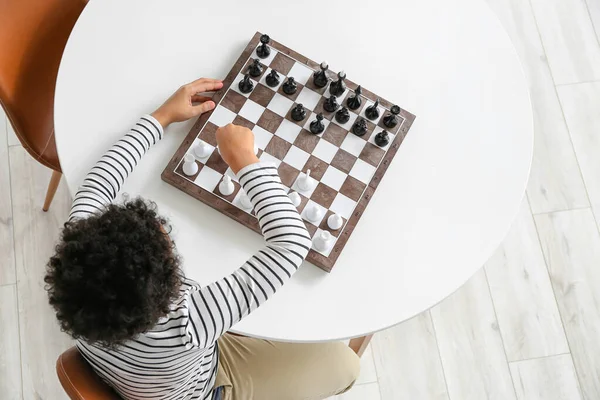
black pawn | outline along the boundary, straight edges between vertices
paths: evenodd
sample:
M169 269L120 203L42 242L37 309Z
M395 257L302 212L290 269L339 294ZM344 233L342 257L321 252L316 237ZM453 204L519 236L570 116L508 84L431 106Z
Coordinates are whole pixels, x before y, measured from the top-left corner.
M365 113L365 115L368 119L373 120L378 118L379 116L379 112L378 107L379 103L379 99L377 99L374 104L366 108Z
M388 145L389 141L389 134L384 130L382 130L382 131L376 134L374 140L375 144L381 147L384 147Z
M287 81L282 85L283 92L289 95L293 95L297 90L297 83L296 83L294 78L293 77L289 77Z
M273 87L277 86L280 82L280 78L279 75L276 70L273 69L266 77L265 80L266 82L269 87Z
M332 95L324 101L323 106L324 109L329 112L333 112L337 110L339 107L339 105L336 97Z
M325 61L320 64L320 71L315 72L313 75L313 82L316 87L321 88L325 87L328 83L329 80L326 74L326 72L328 69L328 65Z
M350 118L350 115L348 110L346 107L342 107L336 112L335 117L336 121L341 124L344 124L348 122Z
M367 130L367 124L365 119L361 118L359 118L355 123L352 128L352 131L355 135L359 136L363 136L366 134Z
M253 90L254 86L253 82L250 78L249 74L246 74L243 79L239 82L238 86L240 91L245 94L249 93Z
M257 48L256 52L258 57L262 59L267 58L270 54L271 50L268 44L270 42L270 38L267 34L263 34L260 38L261 45Z
M253 77L257 77L261 75L263 71L263 68L261 64L259 59L255 59L253 63L248 67L248 73Z
M306 116L306 111L302 104L297 104L292 110L291 112L291 116L294 121L302 121Z
M325 128L323 121L324 117L322 113L318 113L320 114L317 114L316 119L310 123L310 131L314 134L319 134L323 132Z
M358 86L355 91L354 95L348 97L346 103L347 107L351 110L355 110L359 108L360 107L362 102L361 95L362 91L361 86Z
M399 115L400 111L400 107L396 105L393 105L391 109L391 114L386 115L383 119L383 122L385 126L389 128L393 128L398 124L398 120L397 115Z
M345 91L346 89L346 85L344 81L346 77L346 75L344 71L340 71L338 74L338 80L331 83L329 89L331 95L338 97L342 95Z

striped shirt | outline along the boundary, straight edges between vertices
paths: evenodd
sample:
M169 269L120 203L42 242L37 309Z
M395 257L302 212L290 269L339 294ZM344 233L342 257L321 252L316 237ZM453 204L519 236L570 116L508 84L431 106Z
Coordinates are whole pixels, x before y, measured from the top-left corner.
M275 167L266 164L258 163L246 167L237 173L238 179L254 206L266 244L232 274L203 287L192 280L185 279L180 289L180 296L172 305L169 314L160 319L152 330L141 334L114 349L78 340L77 346L82 355L102 379L108 383L125 399L209 399L215 382L218 360L217 339L235 324L266 301L293 275L307 255L311 242L303 222L284 190ZM75 196L69 218L73 220L101 212L107 204L113 202L127 178L147 151L163 137L163 128L153 117L146 115L141 118L129 132L106 152L87 175Z

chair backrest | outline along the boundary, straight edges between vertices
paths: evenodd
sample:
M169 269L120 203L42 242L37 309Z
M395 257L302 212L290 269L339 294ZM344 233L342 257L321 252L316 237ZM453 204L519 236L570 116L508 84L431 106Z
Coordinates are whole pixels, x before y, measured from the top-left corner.
M91 367L80 354L76 347L71 347L59 356L56 365L56 370L60 381L65 391L72 400L121 400L121 398L107 385L101 380Z
M87 3L87 0L0 0L0 103L4 109L21 143L38 161L55 170L60 170L54 142L54 129L53 112L55 85L59 66L63 51L70 33L78 17Z

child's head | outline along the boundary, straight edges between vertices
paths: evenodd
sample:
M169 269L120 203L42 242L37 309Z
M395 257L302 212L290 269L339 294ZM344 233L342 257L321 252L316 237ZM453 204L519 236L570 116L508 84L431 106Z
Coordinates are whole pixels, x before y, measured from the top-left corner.
M152 328L161 316L166 315L173 300L177 298L181 282L179 259L172 243L163 227L166 223L165 219L157 215L155 204L137 198L122 205L108 205L103 213L66 223L59 243L47 266L46 282L50 303L56 311L62 329L73 337L110 346L120 343Z

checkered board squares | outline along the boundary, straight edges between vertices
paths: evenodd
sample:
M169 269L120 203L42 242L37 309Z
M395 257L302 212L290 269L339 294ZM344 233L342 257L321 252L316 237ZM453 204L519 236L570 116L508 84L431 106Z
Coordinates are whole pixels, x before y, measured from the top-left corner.
M223 89L215 94L216 109L199 119L163 174L163 179L252 229L259 231L257 220L252 210L244 210L238 200L243 192L234 174L222 159L216 146L216 130L220 127L232 123L247 127L253 131L259 159L276 167L286 192L297 192L302 200L298 209L312 238L324 231L331 232L334 241L328 250L322 252L312 248L306 259L327 271L331 270L386 169L415 117L403 109L398 117L398 125L390 129L383 124L383 117L389 114L392 103L382 99L379 106L379 117L373 120L366 118L365 111L378 97L363 89L362 104L357 110L349 110L351 120L342 124L335 119L335 112L326 112L322 105L329 96L329 87L317 88L312 81L314 73L319 69L319 64L310 60L278 43L272 41L270 57L259 60L263 71L258 77L251 77L254 87L250 93L241 93L238 84L256 58L259 35L255 37L225 80ZM182 170L183 158L188 153L193 155L199 168L194 176L186 176ZM235 190L230 196L223 196L219 191L219 184L227 174L234 182ZM298 187L298 180L309 170L316 185L305 192ZM324 114L324 131L318 134L311 133L310 126L319 112ZM367 120L367 133L360 137L352 133L352 127L359 118ZM344 219L342 228L333 232L328 226L327 219L336 213ZM290 113L299 103L306 109L306 119L295 122ZM283 92L282 85L291 76L297 83L297 92L290 95ZM337 100L342 105L346 105L347 98L353 95L357 85L347 80L348 89ZM390 143L382 148L375 143L375 135L383 130L388 132ZM208 144L209 154L199 159L194 150L202 141ZM266 78L273 69L279 74L280 82L271 88L266 82ZM308 210L314 207L320 210L320 219L312 222L307 216Z

